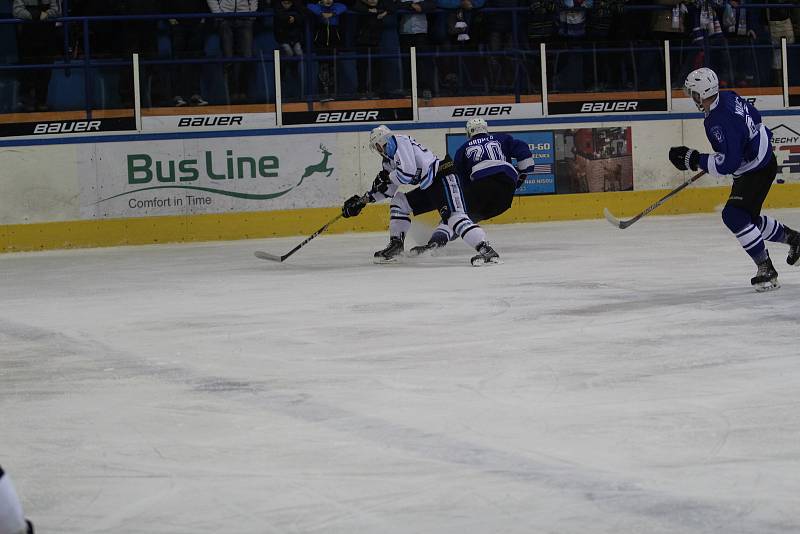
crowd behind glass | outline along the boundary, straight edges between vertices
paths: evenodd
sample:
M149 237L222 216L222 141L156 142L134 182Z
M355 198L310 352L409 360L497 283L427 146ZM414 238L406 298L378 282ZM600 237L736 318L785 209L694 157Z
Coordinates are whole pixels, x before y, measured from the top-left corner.
M275 49L280 50L283 61L284 97L288 100L331 100L405 97L411 93L407 50L414 45L418 52L419 96L425 100L435 97L539 92L539 44L547 43L550 92L622 91L656 89L663 84L663 54L657 49L665 39L671 43L672 80L680 80L692 69L709 64L719 73L722 88L781 85L781 51L773 45L785 36L790 44L800 29L800 8L786 7L791 2L780 2L779 7L753 8L738 0L321 0L309 4L303 0L69 0L9 0L5 17L21 19L23 23L0 26L0 31L13 32L17 53L0 56L8 66L83 60L88 45L92 60L129 58L134 51L146 59L197 59L216 55L233 60L219 67L224 97L209 94L207 77L215 74L197 63L152 66L145 87L147 105L175 107L254 103L260 98L253 94L254 78ZM0 71L4 79L14 78L17 98L12 112L44 111L54 107L49 96L51 69ZM202 18L179 18L91 21L88 37L81 22L59 20L63 17L204 14ZM114 103L125 108L133 103L131 68L119 69ZM238 16L213 16L230 12Z

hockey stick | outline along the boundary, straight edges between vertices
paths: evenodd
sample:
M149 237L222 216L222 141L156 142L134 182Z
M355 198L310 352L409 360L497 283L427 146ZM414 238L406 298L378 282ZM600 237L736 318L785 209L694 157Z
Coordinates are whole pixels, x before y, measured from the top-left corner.
M340 213L300 243L287 253L280 256L261 251L255 251L254 254L257 258L267 260L278 262L283 262L308 243L326 230L331 225L344 216ZM369 193L365 193L361 198L362 201L366 201L368 197Z
M653 204L648 207L640 213L632 218L627 220L621 220L617 218L606 208L604 208L604 214L606 219L613 225L621 229L624 229L630 226L660 206L670 198L701 177L706 174L706 171L701 171L684 182Z

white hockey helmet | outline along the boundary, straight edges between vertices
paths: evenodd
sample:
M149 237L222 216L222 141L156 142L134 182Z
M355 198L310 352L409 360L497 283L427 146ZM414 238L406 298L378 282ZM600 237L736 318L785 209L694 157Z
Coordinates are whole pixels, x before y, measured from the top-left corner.
M385 146L393 133L386 125L380 125L371 130L369 140L369 145L370 149L382 155L385 155Z
M693 71L688 75L684 85L684 90L687 95L691 97L700 111L705 111L701 103L706 99L714 96L719 93L719 81L715 72L708 68L703 67Z
M472 138L480 134L488 134L488 125L486 121L482 118L470 118L466 123L466 131L468 138Z

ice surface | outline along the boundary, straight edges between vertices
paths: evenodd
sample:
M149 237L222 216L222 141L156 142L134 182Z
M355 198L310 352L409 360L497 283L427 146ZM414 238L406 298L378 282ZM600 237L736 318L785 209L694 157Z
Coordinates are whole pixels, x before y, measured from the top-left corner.
M451 244L444 255L396 265L372 265L372 253L386 245L385 234L322 235L281 265L252 257L256 248L282 255L303 238L0 255L0 462L14 478L28 514L42 533L482 533L800 533L800 357L798 353L800 268L785 265L786 245L770 244L783 288L757 295L748 282L756 269L715 214L681 217L648 217L623 232L600 220L486 227L504 265L477 269L469 266L470 250L461 242ZM800 210L770 212L800 227Z

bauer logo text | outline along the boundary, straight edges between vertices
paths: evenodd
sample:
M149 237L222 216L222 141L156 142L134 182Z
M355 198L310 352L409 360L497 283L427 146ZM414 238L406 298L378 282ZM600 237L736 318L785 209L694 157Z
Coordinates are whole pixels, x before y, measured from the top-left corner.
M67 133L90 132L94 131L99 132L101 128L101 121L71 121L63 122L41 123L35 125L33 134L52 134Z
M378 119L379 111L359 111L337 112L322 112L317 115L315 122L320 123L360 122L377 121Z
M511 115L512 106L471 106L465 107L455 108L452 113L452 117L462 117L485 116L492 116Z
M638 101L616 101L612 102L588 102L581 104L580 113L608 112L627 111L636 111L639 103Z

